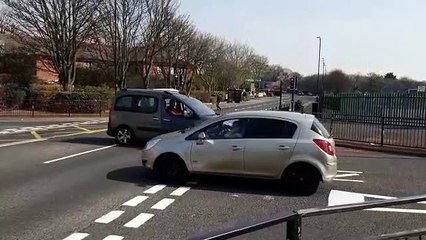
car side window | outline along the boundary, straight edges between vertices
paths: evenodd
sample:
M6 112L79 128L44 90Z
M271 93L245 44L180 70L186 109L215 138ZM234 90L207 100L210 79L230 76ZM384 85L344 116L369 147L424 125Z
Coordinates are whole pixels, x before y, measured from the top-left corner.
M146 96L136 96L134 97L135 101L135 111L143 113L153 113L157 112L158 106L158 100L156 97Z
M249 120L249 125L245 133L245 138L254 138L258 139L260 138L271 139L275 139L279 138L284 139L292 139L297 129L297 125L291 122L282 120L262 118L255 118Z
M121 96L123 97L119 97L116 101L114 110L119 111L130 111L132 110L132 106L133 100L132 96Z
M200 130L188 137L188 140L193 140L197 139L199 133L203 131L206 135L206 139L216 140L223 139L236 139L243 138L246 127L248 122L247 119L231 119L214 123Z

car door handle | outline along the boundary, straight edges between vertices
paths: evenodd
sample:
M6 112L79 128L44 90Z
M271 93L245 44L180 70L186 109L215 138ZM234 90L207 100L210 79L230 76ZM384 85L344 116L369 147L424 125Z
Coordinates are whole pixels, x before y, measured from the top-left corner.
M284 145L280 145L279 148L279 150L288 150L291 148L289 147Z
M165 118L161 120L165 121L163 122L170 122L172 120L168 119Z
M232 150L235 151L243 150L242 149L242 147L238 146L232 146Z
M152 120L158 121L160 119L157 117L153 117Z

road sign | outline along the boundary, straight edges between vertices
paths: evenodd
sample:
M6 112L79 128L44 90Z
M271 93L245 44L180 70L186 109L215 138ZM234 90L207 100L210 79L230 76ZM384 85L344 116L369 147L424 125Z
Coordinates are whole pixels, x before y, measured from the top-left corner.
M426 92L426 86L418 86L417 91L420 92Z
M366 198L371 198L387 200L397 199L396 197L377 195L359 193L335 190L331 190L329 195L328 202L328 206L333 206L349 204L353 204L366 202ZM403 208L405 209L397 208L371 208L372 209L365 209L369 211L387 212L410 213L426 214L426 210L422 209L413 209ZM426 202L418 202L421 204L426 204Z

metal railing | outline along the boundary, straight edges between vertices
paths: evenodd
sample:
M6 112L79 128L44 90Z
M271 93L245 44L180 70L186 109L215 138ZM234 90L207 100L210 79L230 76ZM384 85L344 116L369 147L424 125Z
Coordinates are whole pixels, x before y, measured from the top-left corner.
M110 105L109 101L97 100L66 100L54 102L49 102L33 101L29 100L18 103L11 103L4 100L0 100L0 117L42 117L59 116L63 117L80 116L87 116L87 115L100 117L108 115L108 110Z
M302 219L310 217L319 216L342 213L368 209L382 207L386 207L421 202L426 200L426 195L421 195L419 196L405 197L397 199L387 200L380 200L368 202L344 205L321 208L306 209L290 212L284 212L272 217L270 217L263 219L258 219L252 222L238 223L233 226L226 229L216 231L188 238L191 240L220 240L229 239L249 233L257 231L286 222L286 231L284 240L302 240ZM416 236L419 240L426 233L426 229L419 229L417 230L397 233L382 235L370 239L395 239L406 238Z
M420 118L398 118L378 116L347 115L345 114L331 114L319 113L321 114L316 114L319 119L329 131L335 139L363 142L383 146L395 146L415 148L426 149L426 119Z

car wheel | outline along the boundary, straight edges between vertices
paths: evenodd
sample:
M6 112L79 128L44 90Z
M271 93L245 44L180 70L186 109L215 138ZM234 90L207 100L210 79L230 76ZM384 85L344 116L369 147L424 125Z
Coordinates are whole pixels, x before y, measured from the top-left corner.
M160 162L160 164L156 170L157 174L157 175L162 181L179 182L183 181L187 176L188 172L186 167L183 162L178 160L172 159L174 160L165 160Z
M127 145L131 144L134 140L134 135L131 129L127 127L121 127L117 129L115 139L116 137L116 141L121 145Z
M308 166L302 165L295 165L286 170L283 179L286 188L292 192L304 196L308 196L313 194L317 191L320 181L320 177L318 171L311 166L307 165Z

